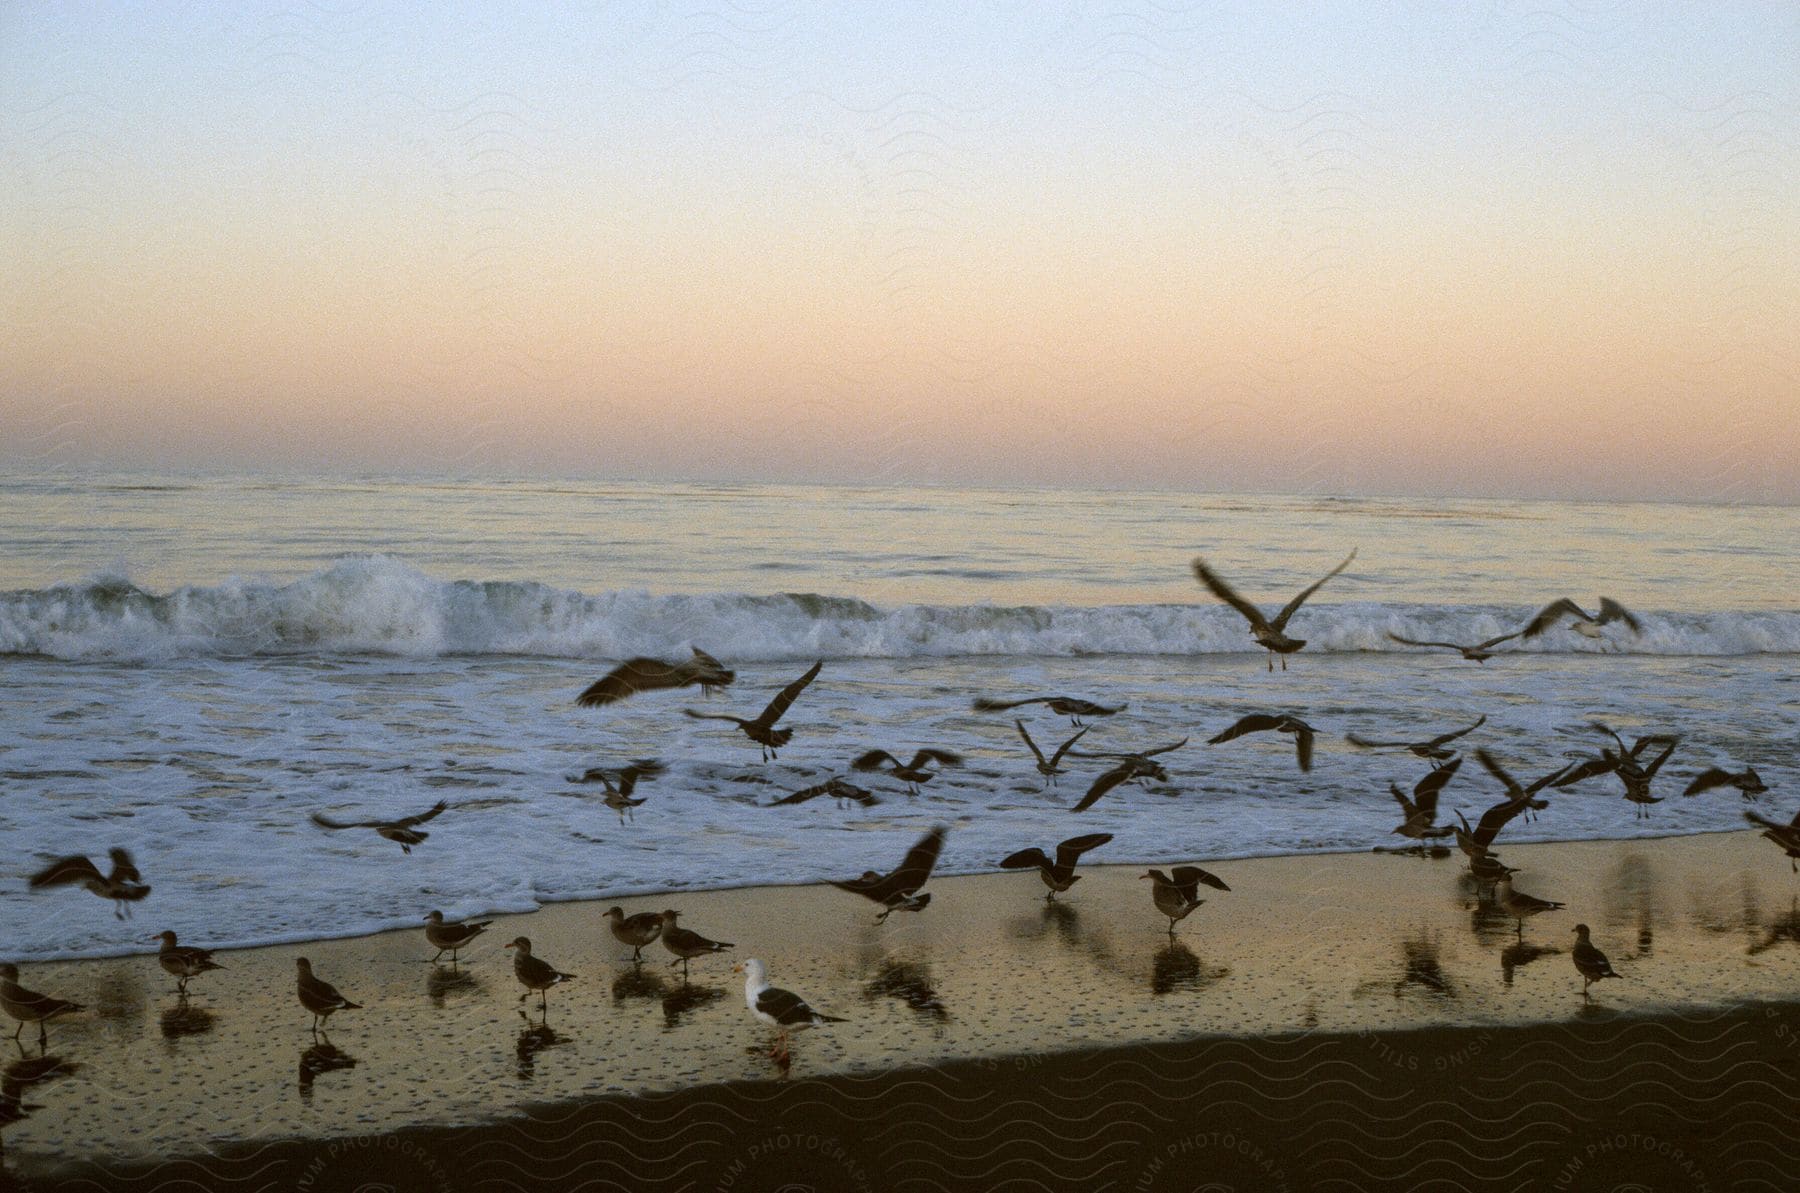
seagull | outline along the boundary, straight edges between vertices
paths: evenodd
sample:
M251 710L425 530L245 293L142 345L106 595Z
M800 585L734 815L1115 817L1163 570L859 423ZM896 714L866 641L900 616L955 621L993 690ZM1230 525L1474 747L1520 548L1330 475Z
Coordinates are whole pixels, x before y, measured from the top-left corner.
M622 825L631 810L645 802L643 798L631 798L639 778L651 778L666 772L666 766L657 759L640 759L613 773L604 768L590 768L579 778L571 781L587 783L597 781L603 784L606 793L601 801L617 812Z
M1497 897L1502 910L1516 920L1516 934L1522 941L1522 927L1524 919L1544 912L1565 908L1564 903L1545 900L1513 889L1510 874L1497 879Z
M939 767L958 766L964 761L961 755L945 750L925 748L917 751L908 763L902 764L899 759L883 750L873 749L861 755L850 763L851 769L859 771L879 771L884 761L893 764L885 772L907 783L909 794L917 794L919 784L929 781L936 772L925 768L935 762Z
M1445 765L1435 765L1413 788L1413 799L1409 800L1396 784L1390 783L1390 791L1402 809L1405 820L1391 832L1416 840L1432 839L1452 836L1456 830L1452 826L1436 827L1436 818L1438 800L1441 792L1462 765L1462 758L1457 758Z
M833 881L832 885L861 895L883 905L885 910L877 916L877 923L883 922L895 910L919 911L929 904L931 895L917 893L928 879L940 853L947 831L945 825L933 828L910 849L898 867L885 876L868 870L858 879L847 881Z
M1020 736L1034 757L1037 771L1046 778L1046 788L1056 784L1057 776L1062 773L1060 763L1071 747L1088 731L1090 727L1084 727L1060 745L1048 760L1030 736L1022 720L1015 719L1015 725Z
M733 722L749 738L762 747L764 761L777 756L776 751L791 739L792 729L775 729L775 722L781 718L806 686L814 680L822 669L822 659L798 679L785 687L773 698L758 717L748 720L729 715L700 713L692 709L684 709L687 716L697 719L712 719Z
M1554 785L1558 787L1569 786L1600 774L1615 773L1625 787L1624 798L1638 805L1638 815L1648 815L1648 806L1663 799L1650 794L1650 785L1657 773L1679 744L1680 739L1672 735L1660 734L1638 738L1628 751L1618 734L1602 722L1590 722L1590 728L1611 735L1619 747L1618 752L1603 747L1600 756L1571 766ZM1662 744L1666 747L1648 766L1640 763L1639 756L1651 744Z
M0 1009L20 1023L12 1039L18 1040L26 1022L38 1022L40 1029L40 1043L47 1039L46 1023L58 1017L87 1009L81 1004L49 996L25 989L18 985L18 970L15 964L0 964Z
M733 971L745 973L745 996L749 1011L758 1020L778 1030L778 1039L768 1055L779 1064L785 1065L790 1060L789 1033L828 1023L847 1022L842 1018L825 1015L815 1010L799 995L768 985L766 964L759 959L752 958L735 965Z
M1045 886L1049 888L1045 900L1054 901L1056 893L1068 890L1081 876L1074 874L1074 868L1083 853L1108 843L1114 838L1111 833L1097 833L1068 839L1057 845L1054 863L1040 848L1033 847L1015 852L998 863L1001 868L1010 870L1036 868Z
M1527 786L1521 786L1504 768L1494 756L1483 749L1476 749L1475 754L1482 766L1502 784L1507 793L1507 802L1490 809L1483 817L1482 824L1487 824L1489 815L1499 815L1495 830L1520 812L1525 813L1528 820L1536 818L1531 813L1547 808L1547 800L1536 794L1549 786L1563 786L1560 781L1570 768L1560 768L1533 781Z
M1601 627L1613 621L1623 621L1634 634L1642 631L1637 618L1616 601L1604 596L1600 599L1599 614L1590 616L1569 598L1561 598L1545 606L1519 634L1524 638L1534 638L1566 616L1574 618L1570 627L1589 639L1603 639Z
M1419 742L1375 741L1363 738L1354 733L1346 734L1346 739L1350 744L1364 748L1390 748L1403 749L1436 765L1455 756L1455 751L1445 748L1447 743L1463 736L1484 724L1486 719L1484 713L1470 726Z
M972 706L975 711L1001 711L1036 703L1043 703L1053 712L1070 718L1072 725L1083 726L1082 717L1101 717L1114 715L1129 706L1124 704L1109 708L1083 699L1065 696L1039 696L1012 701L1004 701L987 698L977 698Z
M1472 645L1465 645L1443 641L1421 640L1412 639L1389 631L1386 636L1394 641L1410 646L1443 648L1458 651L1467 660L1483 663L1497 654L1491 648L1506 641L1521 637L1525 631L1518 630Z
M1209 740L1207 744L1218 744L1249 733L1271 730L1294 735L1299 767L1302 772L1310 772L1315 731L1306 723L1291 715L1257 714L1252 713L1243 717L1233 725Z
M417 830L414 826L431 820L447 809L449 805L446 800L441 800L430 809L423 813L391 821L373 821L339 822L331 820L319 813L313 813L311 818L314 823L329 830L338 830L356 828L374 828L381 837L400 844L404 853L410 854L412 846L421 843L429 837L428 833Z
M300 956L296 961L298 998L302 1006L313 1015L312 1031L315 1036L321 1033L321 1024L337 1011L347 1009L362 1009L361 1005L348 1000L332 985L313 975L310 960Z
M1071 756L1087 758L1111 758L1120 760L1116 766L1098 776L1084 797L1070 810L1078 813L1090 807L1114 788L1127 782L1149 779L1165 782L1170 778L1166 769L1153 760L1155 756L1173 751L1185 745L1189 739L1185 738L1173 744L1135 753L1087 753L1071 750Z
M617 940L634 948L633 962L642 961L641 948L656 940L663 930L664 922L663 913L651 912L638 913L627 917L621 907L613 906L604 914L610 921L610 930Z
M461 947L466 947L478 936L492 925L493 921L446 922L441 911L433 910L424 917L426 936L429 944L439 950L430 961L435 964L445 950L451 951L453 965L458 961L457 954Z
M86 856L68 856L55 861L32 877L28 885L33 889L65 885L80 885L97 896L115 901L115 918L129 918L131 903L144 899L151 892L151 887L142 883L141 875L127 849L115 847L108 852L113 867L105 877Z
M865 806L874 806L882 802L872 792L854 785L839 777L834 777L827 782L806 788L774 801L767 806L774 806L798 804L823 795L829 795L841 805L846 801L854 802Z
M1721 786L1733 786L1738 788L1745 799L1751 799L1770 790L1752 767L1740 773L1729 772L1715 766L1698 774L1683 792L1683 796L1691 796Z
M1194 866L1173 867L1172 876L1164 874L1161 870L1151 869L1139 877L1153 880L1152 894L1154 906L1169 919L1168 934L1173 937L1175 924L1206 901L1197 897L1198 886L1202 883L1217 890L1230 891L1229 887L1214 874Z
M1345 560L1319 580L1299 593L1272 619L1265 619L1259 609L1240 596L1198 557L1192 564L1197 579L1216 597L1236 609L1250 624L1252 637L1269 651L1269 671L1274 669L1274 655L1282 654L1282 670L1288 668L1284 656L1302 649L1307 641L1287 637L1285 627L1289 619L1318 588L1344 570L1357 554L1354 549Z
M734 943L709 940L698 933L679 926L677 920L679 913L674 910L665 910L662 914L663 928L660 937L665 946L677 959L671 966L678 964L682 966L685 978L688 972L688 963L693 958L734 948Z
M220 970L225 968L212 960L212 950L178 945L176 932L165 931L152 938L160 940L162 946L158 955L159 964L167 973L178 978L178 993L185 997L187 980L207 971Z
M1593 982L1607 978L1617 978L1622 977L1614 971L1604 953L1591 943L1589 926L1585 924L1577 924L1573 930L1577 935L1577 941L1572 951L1572 959L1575 967L1584 980L1584 999L1588 997L1588 989Z
M1744 810L1745 820L1765 830L1761 835L1783 848L1789 857L1791 866L1796 872L1800 872L1800 813L1796 814L1792 821L1785 825L1769 819L1751 810Z
M547 989L553 986L574 979L577 975L562 972L532 954L530 939L521 935L502 947L515 950L514 961L515 977L527 988L517 1001L524 1002L532 991L540 992L541 1007L547 1012Z
M726 668L715 658L697 648L692 648L692 661L669 663L649 657L632 658L622 663L582 692L575 701L579 707L594 707L607 705L644 691L699 685L704 696L714 688L728 686L735 680L735 672Z

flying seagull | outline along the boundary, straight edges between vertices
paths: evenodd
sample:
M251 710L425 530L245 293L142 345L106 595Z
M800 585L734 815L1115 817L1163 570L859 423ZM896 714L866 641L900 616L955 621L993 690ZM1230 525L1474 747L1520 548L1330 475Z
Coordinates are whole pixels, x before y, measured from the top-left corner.
M1092 727L1084 727L1057 747L1053 755L1048 760L1029 734L1022 720L1015 719L1015 725L1020 736L1034 757L1037 771L1046 778L1046 788L1056 784L1057 776L1062 772L1061 761L1071 748Z
M1733 773L1714 766L1698 774L1683 792L1683 796L1691 796L1721 786L1732 786L1738 788L1745 799L1752 799L1768 791L1768 787L1753 768L1748 768L1740 773Z
M615 771L597 767L588 769L578 778L570 781L585 783L599 781L606 790L602 802L617 812L622 825L630 811L646 801L642 798L631 798L638 781L660 775L666 771L666 766L657 759L640 759Z
M1036 703L1044 703L1052 712L1069 717L1073 725L1082 726L1082 717L1099 717L1110 716L1124 710L1127 706L1106 707L1083 699L1065 696L1040 696L1011 701L1005 701L988 698L977 698L972 706L975 711L1001 711Z
M1458 651L1467 660L1482 663L1496 654L1491 648L1506 641L1521 637L1524 631L1516 630L1473 645L1465 645L1443 641L1423 640L1412 639L1389 631L1386 636L1394 641L1410 646L1443 648Z
M776 729L775 724L785 713L802 691L815 679L822 669L822 659L798 679L783 688L756 718L748 720L728 715L701 713L692 709L684 709L687 716L697 719L714 719L735 723L745 735L762 747L764 762L777 755L777 750L791 739L792 729Z
M1448 764L1434 767L1414 785L1413 797L1410 801L1397 785L1390 782L1390 791L1402 810L1405 820L1391 832L1416 840L1425 840L1452 836L1456 830L1451 826L1436 827L1436 816L1439 797L1443 789L1460 768L1463 759L1458 758Z
M1454 757L1455 751L1445 748L1446 744L1463 736L1484 724L1486 719L1484 713L1470 726L1419 742L1376 741L1361 737L1355 733L1346 734L1346 739L1350 744L1364 748L1390 748L1403 749L1436 765Z
M929 781L937 772L927 768L932 764L944 767L960 765L963 760L961 755L945 750L924 748L917 751L909 762L903 764L899 759L884 750L874 749L862 754L850 763L851 769L864 772L881 771L883 761L892 764L882 772L907 782L909 794L917 794L919 784Z
M314 823L329 830L339 830L357 828L373 828L382 838L399 843L404 853L410 854L412 846L424 842L430 835L414 827L436 817L449 807L447 801L441 800L425 812L396 820L386 821L375 820L351 822L336 822L315 811L310 818Z
M1074 868L1083 853L1110 842L1114 836L1109 833L1096 833L1068 839L1058 844L1054 862L1040 848L1032 847L1015 852L997 863L1003 869L1037 869L1045 886L1049 888L1045 900L1054 901L1056 893L1068 890L1081 876L1074 874Z
M1219 744L1249 733L1273 730L1294 736L1298 764L1302 772L1310 772L1315 734L1312 727L1295 717L1284 714L1248 714L1209 740L1207 744Z
M820 796L829 795L841 805L847 800L865 806L876 806L882 801L870 791L856 786L839 777L834 777L825 782L801 790L771 802L768 806L792 805L802 803Z
M1273 619L1266 619L1258 608L1239 595L1200 558L1196 558L1192 565L1197 578L1214 596L1236 609L1250 624L1252 637L1269 651L1269 671L1274 669L1274 656L1281 653L1283 670L1287 667L1285 656L1303 648L1307 641L1288 637L1284 631L1288 620L1317 589L1344 570L1357 554L1354 549L1345 560L1312 585L1303 590L1285 605Z
M863 896L883 906L885 910L878 915L876 923L882 922L895 910L919 911L930 903L930 893L917 893L928 879L941 851L947 831L945 825L933 828L910 849L896 869L885 876L869 870L857 879L846 881L833 881L832 885Z
M112 865L109 873L104 876L86 856L68 856L53 862L32 877L29 883L32 890L65 885L80 885L97 896L115 901L115 919L129 917L131 903L142 900L150 893L151 887L142 883L141 876L130 853L122 848L113 848L108 852Z
M579 707L595 707L610 704L644 691L699 685L704 696L714 688L728 686L735 680L735 672L726 668L715 658L697 648L693 648L691 661L671 663L648 657L636 657L623 662L583 691L575 700Z
M1085 753L1081 751L1070 751L1071 756L1089 758L1110 758L1119 760L1117 765L1097 777L1085 795L1070 811L1076 812L1084 811L1113 789L1127 782L1149 779L1165 782L1170 778L1163 766L1154 760L1155 756L1173 751L1185 745L1189 739L1185 738L1169 745L1134 753Z
M1602 596L1598 614L1590 615L1568 598L1561 598L1546 605L1519 634L1524 638L1534 638L1566 616L1572 619L1571 628L1589 638L1598 639L1603 637L1600 627L1614 621L1623 621L1634 634L1641 632L1640 623L1634 615L1613 599Z

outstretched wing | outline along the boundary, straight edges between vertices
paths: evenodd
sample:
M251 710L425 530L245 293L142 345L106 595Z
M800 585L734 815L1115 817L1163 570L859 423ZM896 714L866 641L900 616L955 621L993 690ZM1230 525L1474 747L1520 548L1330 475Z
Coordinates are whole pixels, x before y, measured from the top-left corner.
M964 758L959 754L945 750L930 748L924 748L917 751L908 765L908 769L920 769L928 763L935 763L941 766L960 766Z
M911 848L896 869L888 874L832 884L884 903L898 896L910 895L925 884L941 850L947 831L945 826L936 826Z
M771 802L770 806L789 805L801 803L821 795L829 793L832 784L828 781L796 792Z
M1288 722L1295 727L1297 758L1300 769L1304 772L1310 772L1312 762L1315 731L1309 726L1290 718Z
M1431 746L1441 746L1465 735L1484 724L1486 720L1484 713L1471 725L1460 730L1447 733L1431 739L1424 744Z
M1551 781L1551 785L1557 788L1562 788L1574 785L1587 779L1616 771L1618 766L1618 758L1609 751L1604 751L1601 756L1572 764Z
M1034 703L1042 703L1052 697L1034 697L1015 701L1005 701L988 698L978 698L971 703L974 711L1000 711Z
M1644 768L1645 777L1649 778L1654 776L1673 753L1679 744L1678 740L1669 740L1662 753L1658 755L1654 761Z
M852 769L860 771L871 771L879 768L884 761L897 767L900 765L899 760L885 750L873 749L859 756L850 763Z
M1037 761L1040 766L1052 765L1046 761L1045 757L1030 736L1022 720L1015 719L1015 725L1020 736ZM1057 753L1058 760L1068 747L1066 743Z
M1191 898L1198 884L1203 883L1208 886L1223 891L1230 891L1229 887L1217 876L1201 868L1193 866L1182 866L1172 868L1171 876L1175 885L1181 888Z
M1599 613L1595 619L1596 623L1603 625L1615 620L1623 621L1634 633L1642 632L1638 619L1623 606L1611 598L1603 596L1600 598Z
M1354 745L1365 748L1403 748L1408 746L1412 743L1392 741L1376 741L1365 738L1353 733L1349 733L1345 735L1347 741Z
M449 806L446 800L440 800L431 808L425 812L408 817L392 822L392 826L398 828L409 828L428 821L434 818L446 810Z
M340 822L331 819L318 812L313 812L310 819L321 827L332 830L338 830L358 828L380 828L387 822L376 821Z
M1523 793L1523 789L1503 767L1496 758L1484 749L1478 749L1474 752L1478 760L1506 789L1509 799L1516 799Z
M1272 630L1282 631L1290 617L1302 606L1305 601L1325 583L1343 571L1356 557L1357 552L1353 550L1341 563L1320 579L1302 591L1286 604L1270 623Z
M692 668L670 664L650 657L637 657L625 661L584 690L576 699L577 705L583 707L603 706L623 699L642 691L681 686L692 674Z
M1275 729L1283 722L1284 717L1268 714L1248 714L1233 725L1209 740L1209 744L1218 744L1249 733Z
M1418 781L1414 789L1414 799L1419 810L1435 815L1439 795L1458 771L1463 762L1462 757L1458 757L1447 765L1435 768Z
M1090 730L1091 726L1084 726L1081 730L1072 736L1058 747L1050 761L1051 768L1055 769L1063 757L1078 740ZM1038 756L1042 762L1041 752ZM1021 723L1021 732L1023 732L1023 727Z
M1552 602L1543 607L1519 633L1521 638L1533 638L1554 624L1564 616L1569 616L1579 620L1591 620L1585 612L1570 599L1565 597Z
M1144 758L1149 758L1176 750L1187 744L1189 739L1185 737L1169 745L1139 752L1131 757Z
M1709 768L1697 775L1683 792L1683 796L1692 796L1730 782L1737 776L1717 767Z
M1390 639L1403 644L1421 647L1437 647L1455 650L1465 649L1461 645L1448 642L1412 639L1390 632L1386 634Z
M619 771L619 795L630 796L639 778L651 778L661 774L666 770L666 766L657 759L638 759Z
M1003 869L1049 869L1051 865L1050 859L1040 848L1032 847L1015 852L997 863Z
M1079 813L1090 807L1110 791L1134 776L1136 772L1132 761L1126 761L1098 776L1086 794L1071 810Z
M1270 628L1260 610L1238 594L1220 577L1205 565L1203 558L1196 558L1192 565L1197 579L1217 598L1237 610L1254 628L1262 629Z
M1474 649L1479 651L1488 649L1499 644L1521 636L1522 631L1514 631L1484 641L1475 645Z
M822 669L822 659L813 665L805 674L782 689L770 702L758 719L764 725L771 726L782 717L802 691L815 679Z
M1056 863L1060 867L1072 867L1083 853L1108 843L1114 838L1111 833L1095 833L1068 839L1060 843L1057 847Z
M692 719L710 719L730 722L741 726L748 723L745 719L727 714L717 714L705 713L689 708L684 708L684 713Z
M84 856L70 856L59 859L32 876L29 882L30 887L34 888L85 883L89 881L104 882L104 878L91 860Z

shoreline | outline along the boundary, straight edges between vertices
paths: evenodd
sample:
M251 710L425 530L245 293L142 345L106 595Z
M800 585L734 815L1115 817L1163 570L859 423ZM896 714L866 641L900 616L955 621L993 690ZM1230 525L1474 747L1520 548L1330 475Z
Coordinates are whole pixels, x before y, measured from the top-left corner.
M876 928L871 903L830 887L753 887L620 901L631 912L679 906L685 927L740 944L732 953L697 960L685 985L658 943L638 968L606 931L602 903L568 902L497 920L456 969L422 964L431 955L420 930L222 952L224 971L197 978L184 1005L150 956L27 965L22 984L93 1008L51 1026L49 1051L76 1069L25 1090L27 1113L3 1127L4 1161L37 1189L74 1181L86 1160L149 1179L184 1158L258 1154L269 1147L310 1155L346 1140L429 1138L440 1156L460 1132L511 1141L543 1119L630 1114L682 1099L762 1102L813 1081L856 1092L870 1114L924 1076L1005 1091L1004 1076L1124 1062L1160 1070L1184 1050L1246 1047L1275 1067L1256 1097L1287 1089L1297 1040L1418 1058L1402 1070L1423 1081L1434 1062L1517 1032L1521 1055L1568 1031L1647 1024L1676 1032L1758 1011L1743 1027L1776 1057L1800 1038L1800 946L1792 877L1777 849L1747 832L1509 846L1521 889L1570 905L1516 927L1474 896L1459 856L1439 860L1358 852L1205 862L1230 884L1168 934L1133 866L1084 867L1077 887L1050 904L1035 873L933 878L933 905ZM788 1081L760 1054L770 1033L750 1019L730 963L753 955L769 961L771 981L850 1021L800 1035ZM293 961L303 947L320 975L366 1008L334 1016L321 1052L293 995ZM551 992L547 1017L522 1012L504 941L529 934L537 954L579 978ZM1603 982L1586 1003L1568 953L1574 923L1586 922L1625 980ZM1015 1093L985 1120L995 1139L1033 1130ZM1678 1049L1681 1065L1711 1063L1704 1031ZM1416 1032L1441 1033L1435 1052L1392 1041ZM1379 1134L1407 1107L1396 1102L1363 1124Z

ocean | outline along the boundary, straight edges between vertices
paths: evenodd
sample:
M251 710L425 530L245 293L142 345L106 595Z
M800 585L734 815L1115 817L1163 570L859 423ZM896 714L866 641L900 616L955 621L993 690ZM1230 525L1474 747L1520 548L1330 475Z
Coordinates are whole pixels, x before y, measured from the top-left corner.
M1783 507L1203 494L390 478L337 479L137 474L0 480L0 826L12 846L0 860L0 937L13 961L149 952L157 930L213 947L343 936L416 924L430 908L454 918L570 900L845 877L890 868L929 825L951 826L940 872L985 872L1012 850L1097 831L1116 835L1087 861L1157 864L1403 845L1389 783L1410 789L1427 765L1407 754L1352 748L1343 734L1414 740L1488 719L1457 745L1486 747L1526 780L1610 743L1588 725L1682 736L1643 818L1609 775L1557 793L1536 822L1514 821L1502 841L1620 838L1740 828L1746 802L1733 788L1680 796L1700 769L1754 767L1772 790L1755 807L1786 821L1800 796L1800 510ZM972 711L972 699L1056 694L1127 707L1092 724L1079 749L1126 752L1188 741L1161 757L1170 778L1116 789L1079 816L1068 811L1107 761L1080 760L1048 791L1013 727L1016 715L1048 752L1075 729L1039 704L1003 714ZM684 656L696 645L738 670L736 684L708 698L692 687L585 710L573 698L621 657ZM1549 600L1566 595L1592 611L1604 593L1639 615L1640 634L1613 623L1595 640L1561 626L1484 664L1396 644L1387 635L1472 642L1516 629ZM152 891L127 921L81 891L29 892L27 877L50 857L130 847ZM1194 581L1197 554L1270 613L1356 549L1356 560L1309 601L1288 627L1309 645L1271 673L1241 618ZM753 717L775 692L821 658L824 670L782 721L794 738L773 762L728 724L685 718L683 707ZM667 764L626 823L574 776L641 757ZM890 777L849 772L849 760L874 747L905 757L923 746L964 755L914 795ZM1314 769L1300 773L1290 737L1261 733L1214 746L1205 740L1250 711L1292 712L1319 730ZM386 819L422 811L449 801L410 855L368 831L325 832L309 816ZM1442 795L1440 823L1496 803L1502 788L1470 759ZM767 805L836 775L876 792L877 806Z

